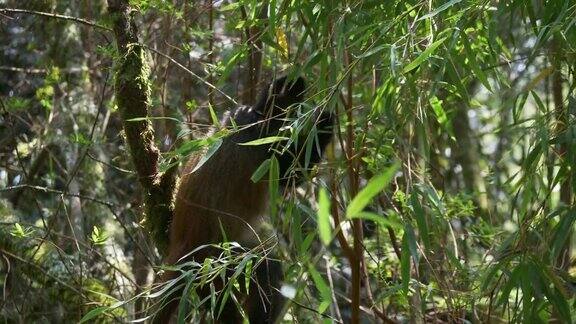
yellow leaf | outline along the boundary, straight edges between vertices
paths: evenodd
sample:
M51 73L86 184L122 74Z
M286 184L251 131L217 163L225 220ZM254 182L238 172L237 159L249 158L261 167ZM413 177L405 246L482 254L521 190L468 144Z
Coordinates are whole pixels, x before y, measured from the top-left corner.
M276 28L276 34L277 42L278 44L281 49L281 53L286 59L288 56L288 44L286 35L282 29L280 28Z

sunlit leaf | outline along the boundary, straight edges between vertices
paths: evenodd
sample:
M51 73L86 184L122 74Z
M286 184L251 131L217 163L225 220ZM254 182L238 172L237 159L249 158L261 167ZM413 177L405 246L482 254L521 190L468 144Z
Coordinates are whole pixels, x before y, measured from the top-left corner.
M330 287L314 266L310 265L308 269L313 281L320 294L321 299L321 303L318 307L318 312L323 313L328 307L331 303L331 295L332 295Z
M445 3L429 13L417 19L417 21L426 19L431 18L444 11L454 5L462 1L463 0L450 0Z
M239 143L239 145L251 146L255 146L269 144L282 141L286 141L290 139L288 137L276 136L270 136L272 137L267 137L261 138L247 142L243 143Z
M407 73L417 68L433 54L439 46L443 44L443 42L448 38L444 37L434 42L415 59L407 65L404 68L402 72Z
M331 235L330 214L330 199L327 191L323 188L319 191L318 208L318 229L320 238L323 244L327 246L330 243L332 234Z
M256 170L252 175L251 177L251 181L254 183L258 182L269 170L270 166L270 159L266 159Z
M193 170L192 173L201 168L218 150L221 146L223 142L223 139L219 139L214 142L211 145L208 149L206 153L200 160Z
M365 188L362 189L350 203L346 211L346 217L351 218L355 215L363 211L365 207L369 204L372 199L388 185L393 178L397 171L400 166L399 162L396 162L384 172L378 176L371 179L368 183Z

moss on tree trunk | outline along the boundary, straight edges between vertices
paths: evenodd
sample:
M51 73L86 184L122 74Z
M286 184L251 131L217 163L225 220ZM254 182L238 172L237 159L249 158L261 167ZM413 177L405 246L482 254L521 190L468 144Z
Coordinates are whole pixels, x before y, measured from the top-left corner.
M115 79L115 91L117 105L122 118L126 141L140 182L144 189L145 216L145 225L162 254L167 246L167 227L172 216L173 206L173 196L176 180L174 168L165 173L160 173L158 169L159 151L154 140L154 131L148 115L151 94L149 80L149 71L146 52L143 46L138 42L137 29L131 14L131 9L127 0L108 0L108 8L113 20L113 27L119 56L117 64Z

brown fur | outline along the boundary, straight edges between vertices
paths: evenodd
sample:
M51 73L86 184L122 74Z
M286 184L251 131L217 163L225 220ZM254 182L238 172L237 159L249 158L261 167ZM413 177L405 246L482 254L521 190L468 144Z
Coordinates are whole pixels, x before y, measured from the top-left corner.
M252 227L265 210L268 196L268 188L266 182L253 183L250 178L259 165L255 160L254 154L256 150L248 150L233 143L224 142L218 151L198 170L192 173L201 156L195 156L190 159L183 172L176 201L173 222L170 228L170 245L169 252L166 262L170 264L176 263L180 257L204 244L217 243L222 241L221 225L224 230L228 241L241 241L250 240L250 234L254 233ZM214 185L214 179L220 179L217 190L205 186ZM233 164L234 168L228 167L229 163ZM261 156L262 163L265 157Z
M261 93L258 103L253 107L241 107L236 109L233 119L243 129L225 138L220 147L202 166L195 170L203 154L196 154L191 157L183 171L177 194L173 219L169 231L169 250L164 262L171 265L181 262L182 258L201 246L208 244L220 243L224 240L222 229L226 236L226 240L243 243L256 241L256 235L253 227L266 210L268 199L268 185L266 181L252 182L251 177L256 170L271 154L269 145L249 146L237 145L264 137L277 135L283 123L281 118L272 116L286 115L287 108L302 101L306 83L301 77L289 83L285 77L277 80ZM264 287L260 290L267 296L257 296L258 289L251 289L244 306L252 323L272 323L280 313L282 298L278 292L282 276L280 262L268 260L255 269L255 280ZM175 299L162 309L155 319L156 323L168 323L177 303L178 292L171 294ZM220 319L223 323L235 323L242 321L233 303L229 302L224 310ZM279 156L281 177L292 164L296 152L302 148L293 147L291 152ZM201 263L206 257L211 256L215 253L213 249L202 249L185 258ZM177 272L166 272L159 281L164 282L176 278ZM320 129L331 125L331 116L325 115L321 122ZM320 145L323 149L329 140L330 134L319 136ZM311 164L319 162L321 152L315 152L310 159ZM232 125L228 118L224 126ZM222 288L222 281L214 284Z

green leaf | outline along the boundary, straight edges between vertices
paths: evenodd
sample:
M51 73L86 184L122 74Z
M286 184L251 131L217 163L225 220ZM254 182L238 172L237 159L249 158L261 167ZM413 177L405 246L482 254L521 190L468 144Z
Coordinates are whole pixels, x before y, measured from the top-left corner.
M415 262L415 264L418 264L420 255L418 249L416 236L413 228L411 224L410 223L406 223L404 227L405 235L407 237L407 241L410 252Z
M318 206L318 229L320 238L322 242L325 246L329 245L332 237L330 219L330 199L328 193L325 188L321 188L319 193Z
M241 2L235 2L228 4L221 7L219 11L223 12L226 11L230 11L238 9L242 4Z
M163 154L164 159L167 160L174 158L180 158L185 157L193 153L201 150L208 146L213 145L216 141L220 140L224 137L229 134L229 130L224 129L219 131L208 137L194 140L186 141L176 149L172 151Z
M387 186L392 179L398 169L400 165L397 161L392 166L388 168L385 172L378 176L372 178L366 186L366 187L362 189L350 203L347 208L346 213L346 218L352 218L357 214L363 211L373 198Z
M321 301L320 305L318 307L318 312L323 313L327 309L331 302L331 294L332 296L331 290L329 286L316 269L313 265L309 265L308 269L314 283L316 287L320 293Z
M377 53L385 49L385 48L390 46L391 45L383 44L370 49L365 52L357 57L359 59L368 57Z
M270 166L270 159L266 159L257 169L253 174L251 177L251 181L254 183L258 182L269 170Z
M432 44L425 50L413 61L404 67L403 72L404 73L410 72L418 67L433 54L436 49L447 39L447 37L443 37Z
M436 9L425 15L417 19L416 21L425 20L423 19L431 18L435 16L441 12L458 3L462 1L463 0L451 0L442 5Z
M421 237L425 247L428 249L431 249L431 246L429 233L426 219L424 211L418 199L416 192L412 192L411 197L411 203L414 213L420 236Z
M491 284L496 281L497 282L500 277L499 272L502 266L502 263L497 263L487 268L489 269L487 269L484 273L481 280L480 281L481 285L480 287L481 291L486 291Z
M301 256L306 256L310 255L309 249L316 236L315 233L311 232L312 233L307 234L302 243L300 248L299 252Z
M468 39L468 35L466 33L462 33L461 36L462 42L464 46L467 59L468 59L468 65L472 70L476 76L484 86L487 89L492 92L490 84L488 81L487 77L484 72L481 68L476 58L479 54L477 49L473 51L471 47Z
M12 230L10 231L10 235L11 235L18 238L24 238L30 236L34 231L34 229L30 228L25 228L21 225L19 223L15 223Z
M200 277L200 281L196 283L197 287L201 287L201 288L205 286L209 278L210 273L212 270L212 266L213 262L211 258L206 258L202 264L202 265L198 271L198 274L193 278L195 281L196 277Z
M514 288L518 285L519 279L522 274L525 270L524 264L520 264L513 269L506 282L500 290L500 297L495 305L499 306L505 304L509 300L510 294L513 288Z
M568 242L573 226L574 222L576 222L576 214L573 209L566 213L562 213L560 216L560 220L554 229L553 233L554 233L552 242L551 255L552 259L551 262L556 262L562 252L566 247L566 242Z
M101 245L105 244L107 239L108 239L108 235L102 231L96 226L93 226L93 230L90 236L90 240L93 244L97 245Z
M282 141L289 140L289 138L288 137L276 136L272 136L270 137L266 137L243 143L238 144L240 145L251 146L255 146L269 144Z
M253 261L251 258L246 264L246 266L244 272L244 280L245 278L244 286L245 284L246 293L249 293L250 288L250 284L252 276L253 268Z
M444 126L448 120L446 113L442 106L442 100L439 100L436 96L432 96L429 101L433 109L439 123L440 124Z
M137 117L135 118L128 119L125 121L132 122L145 121L160 120L164 120L173 121L179 123L183 122L182 121L176 118L170 117Z
M367 212L363 211L356 214L351 217L353 219L357 218L365 220L369 220L375 222L379 226L384 227L388 227L388 226L395 229L401 229L402 225L398 222L389 218L384 215L376 214L377 213Z
M439 99L436 96L432 96L429 101L432 108L436 116L436 118L438 122L448 133L453 139L454 137L454 132L453 134L452 124L451 124L443 107L443 101Z
M84 323L89 321L106 312L110 310L110 307L108 306L101 306L103 307L98 307L90 311L85 315L82 318L79 322L80 323Z
M401 269L402 287L405 295L407 295L409 291L410 273L410 255L408 243L408 239L406 234L404 234L402 239L401 262Z
M185 105L188 112L194 112L198 107L198 106L197 102L193 99L192 100L186 101Z
M177 323L185 323L185 319L188 314L189 307L190 301L188 297L195 292L193 286L195 283L195 276L191 276L187 278L187 284L182 291L182 296L180 302L178 306L177 317Z
M549 287L550 291L545 295L554 295L554 297L549 297L549 300L561 315L561 318L567 323L572 323L570 309L570 307L567 302L570 298L570 293L566 291L564 284L556 274L554 269L552 267L544 266L541 270L541 276L544 278L542 279L552 283L555 289L552 291L551 287Z
M277 214L278 208L278 203L279 181L279 163L276 157L274 155L270 158L269 175L269 190L270 212L270 217L274 220Z
M216 153L222 144L223 140L222 139L218 139L209 147L206 153L200 160L193 170L192 173L199 169L205 163Z

